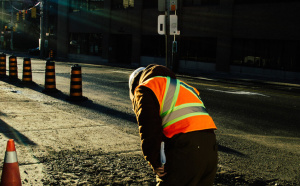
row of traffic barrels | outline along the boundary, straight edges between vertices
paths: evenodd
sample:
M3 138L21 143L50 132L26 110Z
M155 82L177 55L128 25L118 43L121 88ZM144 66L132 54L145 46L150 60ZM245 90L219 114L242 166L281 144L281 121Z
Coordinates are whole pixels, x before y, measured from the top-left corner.
M82 81L81 68L82 67L77 64L76 64L71 67L70 95L70 100L78 101L83 100L82 91ZM42 92L57 92L56 86L55 63L49 59L46 61L45 78L45 88ZM31 62L30 58L24 58L23 67L23 72L22 81L25 82L32 82L32 77ZM17 60L18 59L14 56L10 56L9 59L9 78L14 79L18 79ZM4 54L0 54L0 77L2 77L6 76L6 55Z
M25 82L32 82L32 75L31 66L31 62L30 58L24 58L23 65L23 72L22 81ZM16 56L10 56L9 59L9 78L14 79L18 79L18 75L17 60ZM0 53L0 77L5 77L6 75L6 55L2 53L1 55Z
M70 100L79 101L84 99L82 95L82 79L81 66L80 66L77 64L76 64L71 67L71 72L70 91ZM48 59L46 63L45 80L45 88L44 92L54 92L57 90L56 87L55 68L55 62L49 60Z

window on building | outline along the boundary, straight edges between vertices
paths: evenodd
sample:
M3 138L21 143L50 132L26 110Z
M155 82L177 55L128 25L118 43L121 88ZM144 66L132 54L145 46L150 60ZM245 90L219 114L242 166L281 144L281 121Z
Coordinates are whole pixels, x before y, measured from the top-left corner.
M134 0L123 0L123 7L126 8L133 8L134 6Z
M201 5L204 5L202 6L207 5L219 5L220 4L220 0L201 0Z
M296 2L299 0L235 0L235 4L250 4L265 3L273 3L288 2Z
M100 33L70 33L70 37L69 42L70 46L69 47L69 53L78 54L94 55L101 56L102 54L102 34Z
M296 71L300 72L300 64L296 62L300 60L300 41L280 40L266 40L260 39L262 40L246 39L234 39L233 44L233 48L232 52L233 62L231 62L235 65L248 66L253 67L274 69L292 71Z
M88 4L86 0L70 0L70 11L73 12L77 12L81 10L86 9L88 8Z
M88 4L88 9L91 10L100 10L104 9L104 0L90 0Z
M216 62L216 54L217 38L211 38L191 37L182 37L178 45L180 55L183 60L197 61L204 62Z
M183 6L188 7L200 6L213 5L218 5L220 4L220 0L184 0L183 2Z
M70 11L73 12L77 12L83 10L99 10L104 9L104 0L74 0L70 0Z
M112 0L111 3L112 9L123 9L123 0Z

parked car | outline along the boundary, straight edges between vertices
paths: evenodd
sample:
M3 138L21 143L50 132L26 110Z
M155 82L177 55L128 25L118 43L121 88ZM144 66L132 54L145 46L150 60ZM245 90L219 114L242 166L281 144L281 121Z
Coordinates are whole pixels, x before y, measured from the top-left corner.
M30 55L39 55L40 53L39 47L36 48L30 49L29 48L28 53Z

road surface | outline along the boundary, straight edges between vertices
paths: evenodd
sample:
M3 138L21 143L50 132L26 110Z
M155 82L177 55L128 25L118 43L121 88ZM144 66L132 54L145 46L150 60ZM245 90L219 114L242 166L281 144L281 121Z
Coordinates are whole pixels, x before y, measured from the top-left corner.
M0 114L0 142L5 147L7 139L14 138L16 142L21 175L23 184L65 184L69 185L106 184L155 185L154 175L143 158L141 153L137 126L128 95L128 78L133 69L91 64L81 64L83 81L83 94L88 100L80 102L72 102L68 101L70 89L70 73L73 62L55 62L57 93L44 93L45 69L45 60L32 59L33 83L29 85L21 82L22 76L22 58L18 58L18 64L19 80L13 81L6 77L0 80L1 101ZM299 158L300 150L299 144L300 100L298 85L296 87L263 82L203 77L194 77L178 75L178 77L198 89L208 111L213 118L218 128L216 132L219 145L219 159L218 172L215 185L247 185L252 184L271 185L300 184ZM3 155L5 148L0 150Z

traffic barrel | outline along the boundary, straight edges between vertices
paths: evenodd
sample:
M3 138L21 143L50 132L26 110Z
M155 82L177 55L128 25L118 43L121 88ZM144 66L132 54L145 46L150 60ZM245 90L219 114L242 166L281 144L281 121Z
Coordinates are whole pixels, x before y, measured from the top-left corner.
M76 64L71 67L71 74L70 91L70 100L82 100L82 81L81 66L80 66L77 64Z
M22 81L25 82L32 82L32 74L31 63L31 59L29 58L24 58L23 65L23 72Z
M14 141L13 139L9 139L7 143L7 146L5 154L4 163L2 171L1 182L0 186L18 186L22 185L21 182L21 180L19 168L17 157L16 149L15 146Z
M3 52L1 55L0 53L0 77L5 77L6 75L6 56Z
M45 78L45 87L44 92L47 92L56 91L56 87L55 72L55 63L52 61L48 60L46 61Z
M49 53L49 57L52 61L54 58L54 51L51 49L50 49Z
M17 79L18 77L17 61L17 60L16 56L10 56L9 59L9 78L13 79Z

